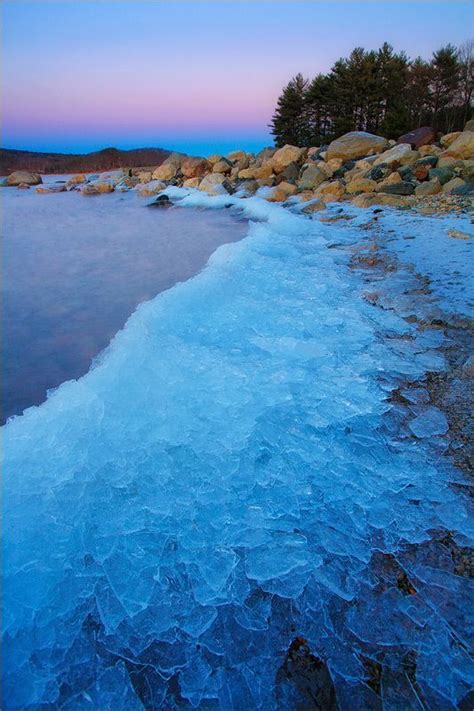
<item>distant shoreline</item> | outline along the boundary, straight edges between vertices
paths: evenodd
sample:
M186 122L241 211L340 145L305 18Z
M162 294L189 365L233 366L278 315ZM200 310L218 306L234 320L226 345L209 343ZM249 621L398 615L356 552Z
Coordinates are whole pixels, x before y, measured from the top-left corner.
M41 152L0 148L0 175L6 175L17 170L26 170L46 174L59 174L85 172L105 171L123 167L159 166L172 152L162 148L147 147L128 150L122 150L115 148L105 148L101 150L87 153L69 153Z

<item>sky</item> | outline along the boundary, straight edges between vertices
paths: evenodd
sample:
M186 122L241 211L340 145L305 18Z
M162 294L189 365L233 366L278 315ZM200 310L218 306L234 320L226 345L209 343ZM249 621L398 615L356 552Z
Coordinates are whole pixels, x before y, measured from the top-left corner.
M119 0L2 0L2 81L3 109L1 146L40 151L83 152L114 146L122 149L152 146L205 155L234 149L257 150L273 142L268 127L280 90L296 72L309 77L328 70L338 57L347 55L356 46L376 49L385 41L413 57L429 58L435 49L449 42L457 46L473 35L473 2L424 0L394 2L390 0L354 1L217 0L204 2L197 0L136 0L132 3Z

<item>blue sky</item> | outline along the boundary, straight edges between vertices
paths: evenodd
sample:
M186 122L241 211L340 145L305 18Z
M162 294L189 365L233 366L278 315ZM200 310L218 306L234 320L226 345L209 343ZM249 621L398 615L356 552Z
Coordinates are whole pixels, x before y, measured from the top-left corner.
M92 150L112 145L124 148L153 145L200 153L243 147L252 150L271 143L268 126L281 87L298 71L308 76L327 71L337 58L348 54L356 45L375 49L386 40L410 56L429 57L434 49L449 42L458 45L472 34L472 2L338 2L230 1L212 2L106 1L24 2L20 0L5 0L2 4L3 26L3 85L4 107L2 146L30 149L72 151Z

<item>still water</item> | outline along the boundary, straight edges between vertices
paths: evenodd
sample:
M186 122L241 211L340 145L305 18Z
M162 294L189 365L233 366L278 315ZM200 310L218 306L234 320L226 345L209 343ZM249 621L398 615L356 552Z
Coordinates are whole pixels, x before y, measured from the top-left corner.
M32 189L23 191L12 188L2 190L3 279L2 284L3 321L2 370L2 421L44 401L48 390L87 372L92 360L106 346L139 304L199 272L219 245L241 239L247 230L246 223L236 219L224 211L206 211L175 208L151 209L146 206L154 198L140 198L133 194L114 194L97 197L85 197L77 193L39 195Z

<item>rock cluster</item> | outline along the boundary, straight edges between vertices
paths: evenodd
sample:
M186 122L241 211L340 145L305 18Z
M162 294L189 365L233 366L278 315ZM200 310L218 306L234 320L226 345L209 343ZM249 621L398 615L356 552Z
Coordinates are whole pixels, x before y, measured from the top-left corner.
M307 203L302 209L308 213L323 209L327 203L349 199L362 208L374 205L412 206L420 199L448 196L461 196L471 201L474 194L474 132L469 122L464 131L438 136L429 128L416 129L395 141L360 131L349 132L326 146L305 148L288 145L278 149L266 148L256 154L235 151L225 156L216 154L206 158L185 156L174 152L158 167L114 171L87 177L83 175L74 176L62 185L40 186L38 192L57 192L61 190L80 190L83 195L95 195L108 192L134 189L142 196L154 196L172 185L199 189L210 195L219 195L237 192L243 196L257 194L270 202L285 202L289 199ZM6 180L9 185L34 185L41 181L41 177L23 172L10 175Z

